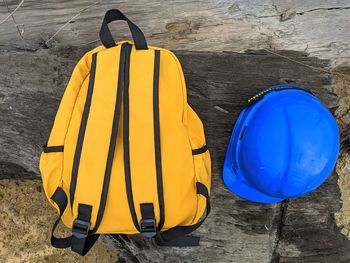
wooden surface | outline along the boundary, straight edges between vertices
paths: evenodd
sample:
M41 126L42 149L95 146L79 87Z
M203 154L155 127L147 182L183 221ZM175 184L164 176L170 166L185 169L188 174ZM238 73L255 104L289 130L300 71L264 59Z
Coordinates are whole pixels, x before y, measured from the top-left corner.
M223 0L219 1L205 0L198 1L176 0L170 1L148 0L127 1L123 0L73 0L57 0L53 1L43 0L25 0L22 5L9 20L0 25L0 46L35 49L41 46L68 45L82 46L97 40L99 30L104 12L111 8L118 8L125 12L145 33L150 43L154 45L181 50L206 51L243 51L247 49L258 49L262 48L279 49L305 50L317 56L331 58L343 59L350 56L350 36L349 32L350 16L350 5L348 0L326 0L322 1L312 0L249 0ZM0 4L0 21L6 17L23 0L2 0ZM125 24L117 23L112 26L114 34L118 39L123 38L128 32ZM54 36L53 40L46 41Z
M273 205L265 205L248 202L232 194L225 188L221 179L221 172L225 153L232 127L241 109L245 106L246 100L257 92L273 84L289 82L299 84L310 89L329 107L333 110L337 107L337 99L331 89L332 78L325 73L313 70L284 59L270 55L263 51L252 51L243 54L235 53L199 53L178 52L177 54L183 66L188 87L189 102L200 116L205 124L208 144L211 150L213 170L212 183L212 213L196 234L201 236L201 246L194 248L156 248L153 243L138 236L114 236L106 241L113 243L122 261L131 262L350 262L350 242L341 235L334 222L334 214L340 207L337 175L333 174L325 184L308 196ZM37 164L41 146L46 140L61 96L74 65L84 51L74 48L60 48L49 50L40 50L35 52L1 51L0 56L0 176L10 178L25 176L30 177L38 173ZM308 57L305 53L284 51L282 53L310 65L326 69L329 65L329 61Z

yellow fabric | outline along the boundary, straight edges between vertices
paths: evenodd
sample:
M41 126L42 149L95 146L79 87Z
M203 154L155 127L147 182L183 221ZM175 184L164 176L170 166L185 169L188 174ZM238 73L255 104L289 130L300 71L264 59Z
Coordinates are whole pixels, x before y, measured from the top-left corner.
M201 148L206 144L203 126L200 119L187 103L185 82L180 64L174 54L167 50L149 46L149 50L136 50L133 46L130 58L129 91L129 129L131 180L135 210L139 223L141 219L140 203L153 203L156 221L160 221L160 211L158 197L154 137L153 102L153 82L155 49L160 51L159 95L160 133L165 219L163 230L178 226L195 225L205 212L206 202L204 197L196 193L196 182L201 182L210 190L211 167L209 151L196 155L192 155L192 150ZM78 203L92 205L91 228L95 226L100 201L111 134L118 83L118 74L121 46L124 42L119 42L116 47L107 49L101 46L85 54L74 70L63 97L48 141L48 146L64 146L64 152L41 153L40 166L45 192L52 205L58 208L50 198L58 186L62 187L69 199L73 162L83 112L89 83L92 54L97 53L97 63L93 93L80 160L73 209L69 203L62 219L66 226L71 227L73 221L77 216ZM105 211L98 233L123 233L128 234L139 233L132 222L126 191L124 168L123 137L123 110L121 110L117 139Z

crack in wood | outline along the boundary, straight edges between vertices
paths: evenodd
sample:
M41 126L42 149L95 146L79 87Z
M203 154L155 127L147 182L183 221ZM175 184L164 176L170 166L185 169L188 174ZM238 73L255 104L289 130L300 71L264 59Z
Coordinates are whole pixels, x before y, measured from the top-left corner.
M272 251L272 255L270 263L278 263L280 260L280 255L278 251L279 247L279 243L282 235L283 229L285 223L285 219L287 211L288 205L289 200L288 199L281 202L280 205L279 213L277 219L277 225L274 243Z
M276 14L272 15L257 16L253 16L260 19L263 18L269 18L280 17L280 22L283 22L291 19L296 15L303 15L307 13L311 13L312 12L326 10L324 11L341 10L349 10L350 8L350 7L325 7L315 8L303 11L297 11L290 8L287 9L282 12L279 12L277 7L276 4L273 4Z
M324 10L328 11L333 10L350 10L350 7L331 7L327 8L316 8L300 12L295 13L299 15L305 15L303 14L308 13L316 11Z

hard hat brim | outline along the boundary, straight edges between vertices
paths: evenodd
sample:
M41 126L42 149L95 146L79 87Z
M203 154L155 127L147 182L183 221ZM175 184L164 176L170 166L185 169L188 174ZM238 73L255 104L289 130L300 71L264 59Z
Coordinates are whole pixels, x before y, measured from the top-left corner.
M223 180L225 184L231 192L237 195L242 198L255 202L262 203L275 203L280 202L284 200L284 198L279 198L270 196L265 194L250 186L244 181L243 176L238 167L236 171L233 167L235 162L232 152L236 153L235 149L237 149L237 142L243 129L244 123L249 113L245 108L240 114L234 127L227 150L224 164L223 173Z
M228 167L225 164L223 174L223 180L225 184L231 192L237 195L242 198L255 202L268 204L281 202L282 201L286 199L273 197L264 194L264 193L260 192L246 184L246 183L239 178L239 175L234 172L232 168Z

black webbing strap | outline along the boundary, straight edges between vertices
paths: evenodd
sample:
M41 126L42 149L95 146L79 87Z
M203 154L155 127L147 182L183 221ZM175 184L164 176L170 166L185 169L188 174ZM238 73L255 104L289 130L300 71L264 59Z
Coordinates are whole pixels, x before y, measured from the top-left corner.
M140 230L142 235L146 237L154 237L157 233L157 226L155 218L154 209L153 203L142 203L144 204L140 204L140 207L142 218L140 222Z
M200 237L184 234L182 235L184 236L176 237L175 239L166 241L166 240L163 239L161 234L158 234L156 237L156 241L158 246L173 247L190 247L197 246L199 245Z
M207 205L207 210L208 209L210 209L210 201L209 193L207 187L203 184L199 182L197 182L196 185L197 190L197 194L199 194L203 196L207 199L207 204L208 206L209 204L209 208ZM209 215L209 210L208 213Z
M205 153L207 150L208 152L208 148L207 145L205 145L202 147L197 149L193 149L192 151L192 155L197 155Z
M54 232L67 206L68 200L66 195L62 188L58 187L54 193L50 198L58 205L60 213L52 228L51 243L53 247L60 248L66 248L71 247L73 251L74 251L81 255L85 255L91 248L97 240L99 236L98 234L90 234L90 221L92 209L92 206L81 204L79 204L78 209L78 215L77 219L73 223L72 232L72 236L67 237L63 238L58 238L54 236Z
M197 193L205 197L206 199L206 211L202 218L196 224L189 226L179 226L175 227L163 232L159 232L156 237L157 244L160 246L199 246L199 238L192 236L186 236L198 228L205 220L209 214L211 209L210 204L210 200L209 193L207 187L203 184L198 182L196 183L197 189Z
M113 21L119 20L123 20L127 22L130 30L137 50L141 50L148 49L147 43L145 37L143 33L138 26L137 26L132 22L120 11L116 9L112 9L108 11L107 11L104 17L104 19L99 33L101 42L102 42L105 47L108 48L116 46L115 42L110 31L108 27L108 24Z
M63 190L62 188L58 187L54 193L51 197L52 200L56 203L59 208L59 216L56 220L52 228L51 237L51 245L57 248L65 248L70 247L70 237L60 238L58 238L54 236L54 232L58 225L63 214L65 209L66 209L68 201L67 196Z
M41 148L43 148L43 152L46 153L59 152L63 152L64 150L64 146L58 145L60 146L47 146L47 141L44 146Z
M89 234L90 228L90 222L92 210L92 206L83 204L78 204L78 216L73 223L72 232L71 246L71 250L81 255L85 255L87 253L97 240L99 236L98 234Z

